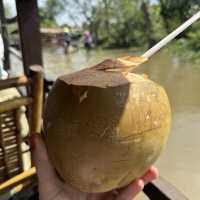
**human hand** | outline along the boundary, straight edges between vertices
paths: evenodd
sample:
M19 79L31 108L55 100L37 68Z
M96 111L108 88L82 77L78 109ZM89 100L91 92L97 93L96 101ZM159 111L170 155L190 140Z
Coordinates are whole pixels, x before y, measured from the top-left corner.
M61 181L55 171L48 157L47 151L45 146L40 135L38 134L33 134L32 141L32 147L33 157L37 170L38 179L39 185L39 190L40 200L132 200L137 194L143 190L144 185L158 177L158 170L152 166L145 175L138 179L134 181L124 188L119 189L104 193L90 194L81 192L74 188L68 184Z

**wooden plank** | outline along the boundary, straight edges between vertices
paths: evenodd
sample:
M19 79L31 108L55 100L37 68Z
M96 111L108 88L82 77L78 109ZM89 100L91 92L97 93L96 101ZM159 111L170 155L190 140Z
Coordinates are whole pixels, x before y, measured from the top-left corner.
M8 70L9 68L10 70L10 65L9 50L9 42L7 30L6 25L6 21L4 9L3 2L3 0L1 0L0 3L0 18L1 22L2 36L4 44L4 68Z
M143 191L149 198L149 199L153 200L157 199L162 200L188 200L188 198L182 193L172 185L166 181L166 180L161 177L156 180L146 185Z
M0 80L0 90L5 89L12 87L16 87L25 86L29 85L31 82L32 81L25 76L21 76L19 77L11 78L3 80Z
M18 146L19 158L18 156L20 167L21 172L23 170L23 166L22 153L23 155L21 146L22 142L22 137L20 131L23 128L20 122L20 120L21 114L20 109L17 109L15 112L15 117L16 117L15 119L17 130L16 134Z
M18 98L10 100L5 101L0 103L0 113L7 112L7 111L19 108L20 106L24 106L28 105L32 103L32 98L24 97L18 97Z
M42 58L41 43L41 39L39 22L39 18L37 0L16 0L16 3L18 20L20 35L22 51L24 70L25 74L29 76L29 66L34 65L41 65L42 67Z

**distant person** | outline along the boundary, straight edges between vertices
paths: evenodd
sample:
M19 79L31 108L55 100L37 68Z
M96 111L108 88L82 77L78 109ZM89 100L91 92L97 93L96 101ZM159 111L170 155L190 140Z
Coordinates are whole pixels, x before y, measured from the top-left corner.
M92 35L89 31L86 31L84 34L84 45L86 49L91 49L92 47L93 40Z
M71 37L70 32L68 27L65 27L64 30L64 40L65 52L67 53L69 48L71 44Z

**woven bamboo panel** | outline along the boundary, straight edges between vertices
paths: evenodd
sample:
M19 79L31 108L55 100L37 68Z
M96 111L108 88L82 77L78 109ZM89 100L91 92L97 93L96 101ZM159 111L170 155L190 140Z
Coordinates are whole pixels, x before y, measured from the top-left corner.
M41 130L43 98L43 69L39 66L30 66L30 77L28 78L23 76L21 77L11 78L4 80L0 80L0 93L1 91L0 100L0 184L1 186L0 193L2 193L13 187L17 184L21 183L27 178L32 178L35 173L35 169L30 167L32 166L30 150L30 146L26 142L31 133L40 133ZM18 91L16 95L17 87L25 86L28 90L28 94L24 96L18 93ZM13 92L9 92L12 90ZM25 114L25 110L27 111ZM34 171L30 170L34 169Z
M1 183L18 174L23 171L22 170L22 166L21 153L20 147L21 149L21 145L20 141L21 141L17 123L17 109L8 112L0 113L0 183Z

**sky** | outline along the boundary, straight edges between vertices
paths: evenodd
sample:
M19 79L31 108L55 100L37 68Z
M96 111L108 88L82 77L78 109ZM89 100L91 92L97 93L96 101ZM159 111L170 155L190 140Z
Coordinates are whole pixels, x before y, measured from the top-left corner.
M13 14L17 13L16 12L15 0L4 0L5 4L9 5L9 6L12 10ZM44 5L46 0L38 0L39 6L40 6Z
M57 23L60 25L66 23L70 25L74 25L74 23L70 19L67 14L68 13L64 13L60 15L57 18ZM16 11L15 0L4 0L5 4L9 5L10 9L11 9L12 15L16 15ZM45 4L46 0L38 0L38 4L39 6L43 6ZM158 1L156 0L150 0L152 4L153 3L155 3ZM80 22L81 24L81 20L80 18Z
M63 13L63 14L57 17L57 21L59 25L66 23L68 23L70 25L74 25L74 23L70 24L71 20L69 18L67 14ZM8 5L11 10L13 16L17 15L16 14L16 11L15 0L4 0L4 3ZM43 6L45 4L46 0L38 0L38 4L39 6Z

